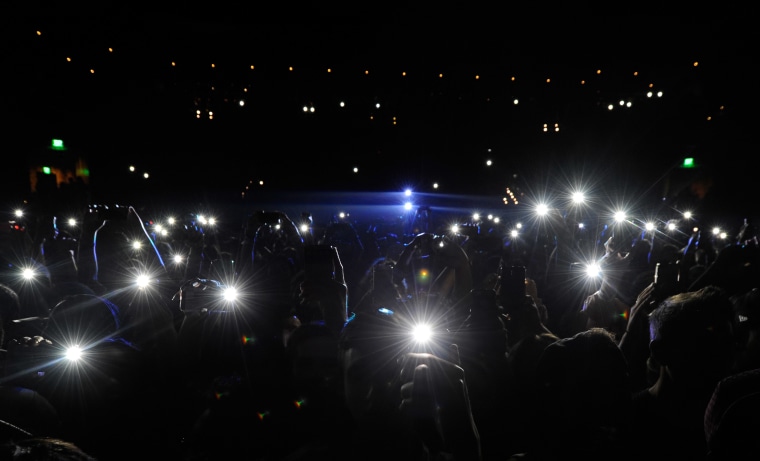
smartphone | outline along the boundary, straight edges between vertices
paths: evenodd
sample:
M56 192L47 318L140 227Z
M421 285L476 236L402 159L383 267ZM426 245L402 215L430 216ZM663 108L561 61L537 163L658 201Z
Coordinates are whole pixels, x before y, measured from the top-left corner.
M526 270L525 266L510 266L504 270L501 283L502 299L504 301L509 301L513 302L522 300L527 293L526 288Z
M371 290L374 291L375 289L379 290L393 286L393 267L388 264L381 263L379 264L375 264L372 268Z
M260 224L267 224L271 225L280 224L282 221L282 216L279 212L269 211L260 211L255 214Z
M336 250L333 246L322 244L315 244L313 245L308 245L304 247L304 263L305 275L308 279L315 280L333 280L335 277L334 255Z
M470 308L471 313L491 313L497 311L497 302L495 289L477 288L471 290L472 301L471 310Z
M681 281L680 278L680 266L677 262L665 264L658 262L655 268L655 273L653 283L655 290L655 295L660 301L671 295L680 292Z

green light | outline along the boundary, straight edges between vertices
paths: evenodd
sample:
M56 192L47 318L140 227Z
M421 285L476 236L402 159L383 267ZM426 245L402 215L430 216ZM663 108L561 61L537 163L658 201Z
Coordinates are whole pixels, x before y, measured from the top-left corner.
M684 158L682 166L684 168L693 168L695 167L694 158L690 157L686 157L688 158Z
M51 170L50 167L47 166L43 166L42 168L42 172L47 175L51 174Z
M59 139L53 139L51 143L51 149L56 150L65 150L63 140Z

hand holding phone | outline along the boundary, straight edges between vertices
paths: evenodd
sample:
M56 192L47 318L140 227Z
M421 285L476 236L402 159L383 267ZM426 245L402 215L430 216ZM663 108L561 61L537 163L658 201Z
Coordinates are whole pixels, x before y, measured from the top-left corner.
M301 305L310 312L309 316L318 315L329 327L337 332L343 327L348 316L348 299L343 266L340 260L337 248L329 245L316 244L304 247L304 279L301 284L299 297Z
M526 288L526 270L525 266L511 266L503 270L501 284L501 301L503 305L512 305L516 303L522 303L527 293Z

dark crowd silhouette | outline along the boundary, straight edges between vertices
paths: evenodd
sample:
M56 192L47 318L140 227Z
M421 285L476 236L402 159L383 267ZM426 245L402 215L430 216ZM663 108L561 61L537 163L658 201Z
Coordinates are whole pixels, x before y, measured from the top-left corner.
M736 234L723 239L696 230L666 240L628 223L604 225L581 236L566 216L549 216L547 224L517 240L509 237L506 223L465 223L455 233L434 219L435 210L419 209L414 222L356 221L336 216L319 223L307 212L295 217L278 210L253 208L241 222L222 226L186 211L174 223L164 222L155 210L133 206L86 204L67 211L29 202L24 216L12 216L3 224L0 283L0 340L3 372L0 387L0 460L130 460L145 457L167 460L481 460L733 460L754 458L760 447L755 433L760 415L760 303L756 228L745 218ZM580 255L597 255L602 278L586 279ZM414 330L426 324L428 340Z

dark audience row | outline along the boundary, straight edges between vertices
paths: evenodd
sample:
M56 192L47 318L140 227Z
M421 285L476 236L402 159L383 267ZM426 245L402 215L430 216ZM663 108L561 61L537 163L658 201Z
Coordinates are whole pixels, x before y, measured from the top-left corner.
M758 248L753 229L745 222L738 236L720 241L688 234L682 241L662 241L643 233L605 231L578 238L556 226L518 242L503 234L503 227L474 226L455 233L421 219L413 229L385 229L337 218L302 229L286 212L255 210L237 227L224 229L191 214L164 229L131 206L88 206L76 227L68 228L54 212L15 221L0 237L0 344L2 348L0 431L7 459L74 459L123 460L146 456L181 461L232 459L261 460L352 459L469 460L642 459L737 460L757 452L759 438L752 436L759 416L760 377ZM589 280L578 264L586 254L597 255L602 276Z

